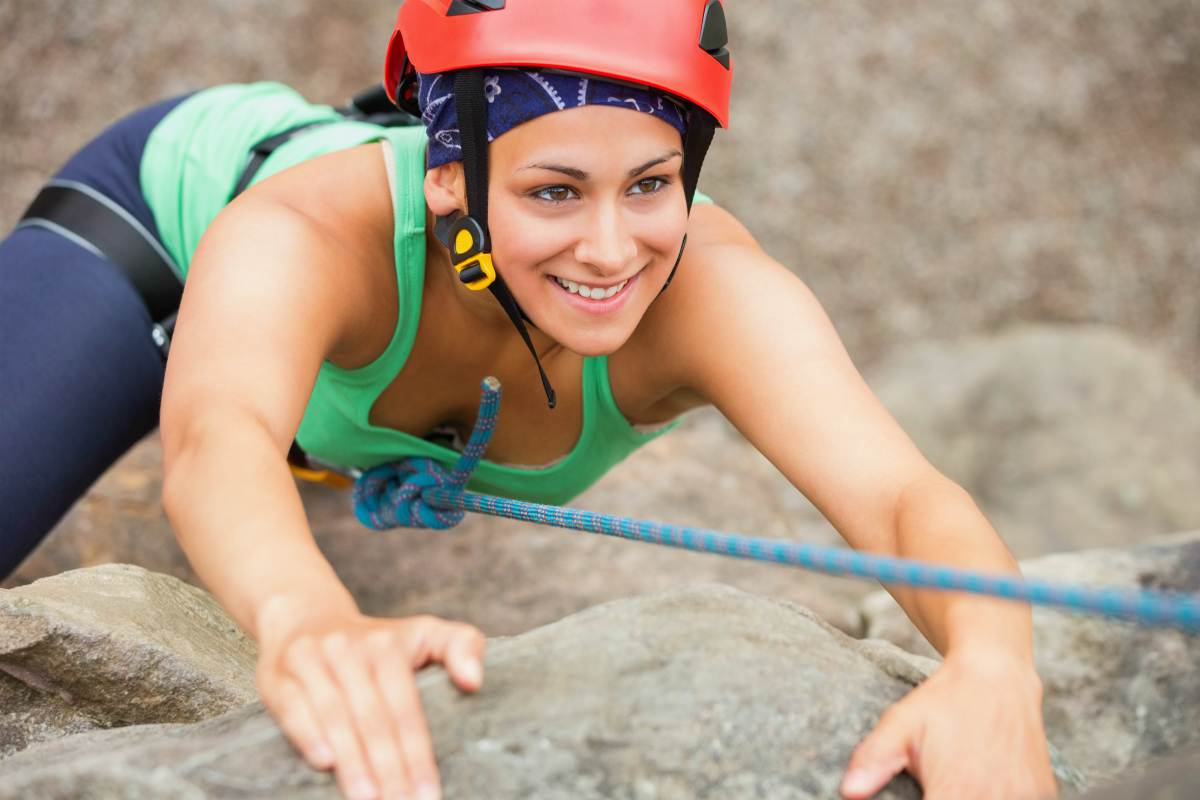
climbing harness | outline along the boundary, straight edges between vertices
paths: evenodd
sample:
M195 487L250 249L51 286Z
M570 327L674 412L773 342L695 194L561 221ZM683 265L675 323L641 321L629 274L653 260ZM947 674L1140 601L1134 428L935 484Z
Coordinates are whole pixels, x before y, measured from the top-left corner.
M1001 574L959 569L929 562L856 552L848 549L745 536L711 530L631 519L583 510L515 500L471 492L464 489L492 434L500 402L500 382L490 377L483 381L480 408L470 439L452 470L429 458L411 458L365 470L355 482L353 498L356 515L363 524L379 531L399 526L447 529L459 523L467 511L575 530L748 559L793 565L830 574L873 578L887 584L963 591L1132 621L1146 625L1165 625L1200 634L1200 596L1196 594L1071 585Z

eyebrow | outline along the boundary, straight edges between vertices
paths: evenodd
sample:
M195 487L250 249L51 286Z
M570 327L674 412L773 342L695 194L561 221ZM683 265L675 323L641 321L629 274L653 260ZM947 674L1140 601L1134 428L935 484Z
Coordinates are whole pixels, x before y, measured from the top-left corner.
M590 177L588 173L577 168L562 165L546 163L534 163L522 167L517 170L542 169L561 173L580 181L587 181ZM635 177L654 166L664 163L676 157L682 157L682 153L676 149L650 160L639 166L632 169L627 173L629 178Z

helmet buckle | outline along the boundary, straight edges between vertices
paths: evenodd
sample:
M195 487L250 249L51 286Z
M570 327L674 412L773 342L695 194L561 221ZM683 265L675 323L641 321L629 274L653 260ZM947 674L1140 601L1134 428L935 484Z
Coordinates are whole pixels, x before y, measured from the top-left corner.
M470 215L461 215L453 222L447 238L451 261L461 282L471 291L480 291L489 287L496 279L496 272L486 234L478 221Z

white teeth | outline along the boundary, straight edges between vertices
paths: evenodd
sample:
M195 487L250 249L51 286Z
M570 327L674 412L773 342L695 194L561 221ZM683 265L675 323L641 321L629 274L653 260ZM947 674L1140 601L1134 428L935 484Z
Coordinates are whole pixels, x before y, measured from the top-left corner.
M622 290L629 281L623 281L619 284L603 289L596 287L591 287L555 276L555 280L562 286L572 293L577 294L585 298L597 300L606 299L613 296Z

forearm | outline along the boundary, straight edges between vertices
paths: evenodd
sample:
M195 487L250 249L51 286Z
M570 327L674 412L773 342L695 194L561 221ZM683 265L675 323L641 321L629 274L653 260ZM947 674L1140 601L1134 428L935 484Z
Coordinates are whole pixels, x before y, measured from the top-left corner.
M164 479L163 504L180 544L200 578L245 631L258 641L264 618L279 619L319 610L357 610L353 599L317 547L310 530L293 477L266 429L249 417L230 414L208 422L207 430L193 430L173 457Z
M1020 575L1017 562L966 491L940 476L912 484L898 500L895 521L895 541L899 557L982 571ZM893 596L934 647L948 659L980 658L987 661L1011 659L1033 668L1032 617L1028 604L954 591L889 587Z

